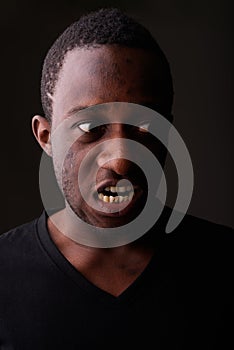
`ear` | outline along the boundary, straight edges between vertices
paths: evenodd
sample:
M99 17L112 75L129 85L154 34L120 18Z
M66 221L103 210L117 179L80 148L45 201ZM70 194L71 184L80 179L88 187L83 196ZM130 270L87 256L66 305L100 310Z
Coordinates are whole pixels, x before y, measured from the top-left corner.
M51 125L49 121L44 117L37 115L32 118L32 130L35 137L38 142L42 148L47 154L47 155L51 157L52 156L51 143Z

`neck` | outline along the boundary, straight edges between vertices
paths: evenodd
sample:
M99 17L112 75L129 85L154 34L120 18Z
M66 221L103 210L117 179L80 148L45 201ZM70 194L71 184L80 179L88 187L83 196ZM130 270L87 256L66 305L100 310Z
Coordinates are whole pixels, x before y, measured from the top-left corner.
M149 244L149 240L138 240L126 245L112 248L98 248L86 246L78 243L74 241L66 235L66 225L63 221L62 232L55 226L54 222L62 221L64 217L63 211L61 211L48 218L48 230L54 243L66 259L80 272L89 280L94 284L112 294L116 296L120 294L126 287L130 285L133 281L146 267L154 253L153 245Z

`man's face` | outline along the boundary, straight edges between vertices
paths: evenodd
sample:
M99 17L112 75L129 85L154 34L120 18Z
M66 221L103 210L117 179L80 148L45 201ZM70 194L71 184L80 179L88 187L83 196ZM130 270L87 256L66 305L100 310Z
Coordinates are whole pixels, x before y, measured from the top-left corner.
M100 122L100 114L87 107L114 102L126 102L144 105L164 114L167 100L160 90L160 84L163 74L158 57L141 49L128 48L117 46L102 46L98 48L76 49L68 53L58 79L53 99L52 134L52 150L55 172L58 182L67 202L76 214L86 222L99 227L116 227L125 224L134 219L143 209L147 196L147 182L143 172L131 159L135 157L133 149L129 148L126 139L131 139L149 148L163 164L165 157L165 152L163 148L146 130L145 119L138 120L139 127L127 125L127 114L120 111L119 122L113 122L112 116L119 112L106 108L103 116L104 124L92 129L96 122ZM64 161L58 160L57 143L53 138L53 133L65 123L72 134L77 136L65 156ZM78 186L78 175L82 162L87 157L83 169L84 175ZM92 170L94 166L99 169L95 177ZM82 194L94 205L89 205ZM131 189L129 183L133 184Z

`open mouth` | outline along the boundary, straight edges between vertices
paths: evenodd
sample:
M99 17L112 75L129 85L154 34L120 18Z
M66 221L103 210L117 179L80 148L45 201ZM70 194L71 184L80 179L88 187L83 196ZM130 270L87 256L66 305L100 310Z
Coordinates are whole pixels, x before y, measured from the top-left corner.
M130 218L137 214L141 211L145 204L146 190L141 186L128 180L121 179L120 181L112 180L108 180L98 185L96 185L94 190L93 195L95 202L94 206L98 212L101 212L105 216L118 217L122 217L126 216Z
M132 186L108 186L98 191L98 198L102 201L106 203L115 203L130 202L132 199L134 195L134 191Z

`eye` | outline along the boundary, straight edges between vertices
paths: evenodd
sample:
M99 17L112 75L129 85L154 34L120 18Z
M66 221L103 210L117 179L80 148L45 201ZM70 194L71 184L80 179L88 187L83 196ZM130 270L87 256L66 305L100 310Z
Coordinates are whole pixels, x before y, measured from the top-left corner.
M89 131L95 127L95 125L91 122L87 122L85 123L81 123L76 126L82 131L87 132L91 132Z
M95 133L100 132L103 128L105 123L100 120L82 120L84 121L77 122L74 124L73 124L71 128L74 129L78 129L84 133L84 134Z
M79 141L84 143L89 142L93 142L100 138L105 134L106 130L106 125L102 122L99 120L82 120L84 121L75 122L77 123L73 124L71 128L75 130L79 130Z
M139 131L143 133L145 133L149 132L150 125L150 121L146 121L141 123L138 125L138 127Z
M96 125L92 122L90 121L88 122L84 122L77 124L76 123L76 127L77 127L82 131L86 133L88 133L94 128L95 128Z

